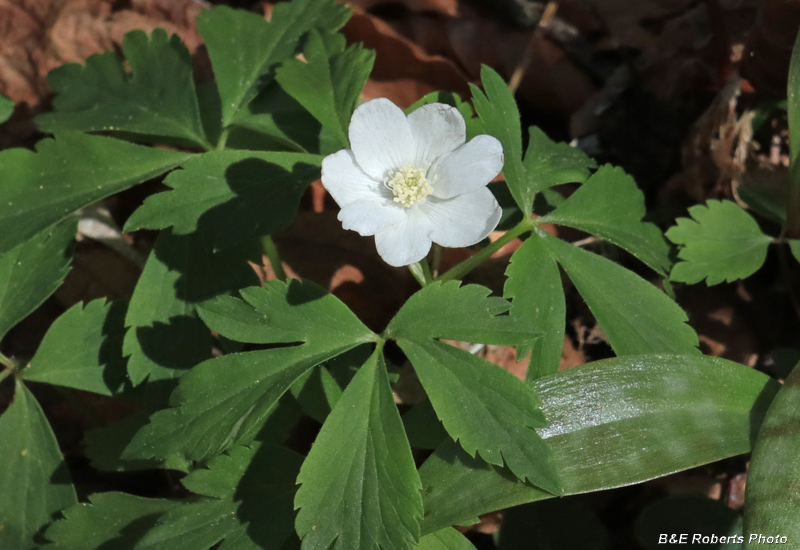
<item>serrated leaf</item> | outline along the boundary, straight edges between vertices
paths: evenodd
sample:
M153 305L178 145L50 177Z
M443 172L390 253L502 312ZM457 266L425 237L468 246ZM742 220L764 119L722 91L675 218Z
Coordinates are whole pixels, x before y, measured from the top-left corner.
M538 128L531 128L529 146L523 163L522 152L522 131L519 112L513 95L504 81L494 70L484 65L480 72L485 94L472 83L473 103L486 133L499 139L503 146L505 162L503 172L507 184L515 200L523 212L531 213L535 194L555 185L574 181L583 182L596 163L579 150L566 145L553 142Z
M541 238L563 268L593 313L617 356L647 353L697 353L698 338L693 329L686 323L688 319L684 311L664 293L653 285L627 269L605 258L550 236L538 229L531 238Z
M491 289L478 285L462 285L458 280L443 283L437 282L428 285L410 297L389 324L386 334L392 338L420 339L425 338L440 338L500 345L514 345L529 344L541 336L541 332L526 320L498 314L506 311L511 307L508 302L498 297L490 297Z
M50 230L35 236L22 244L0 256L0 341L9 330L37 308L58 288L69 271L71 260L70 246L77 231L77 220L69 220Z
M111 138L70 133L37 142L37 154L25 149L8 149L0 153L0 255L62 220L78 209L170 170L192 155L140 146Z
M10 118L14 111L15 107L14 102L4 96L0 95L0 124L4 123Z
M421 538L418 546L414 547L417 550L475 550L475 546L462 534L452 527L449 527L427 535Z
M25 379L79 389L109 396L119 393L124 387L127 379L126 362L122 355L122 343L125 332L124 320L127 310L127 302L109 302L99 299L85 305L78 303L60 316L49 329L30 364L23 374Z
M202 11L197 20L197 27L206 44L217 81L222 102L222 116L223 126L228 126L235 114L259 93L265 82L265 77L275 64L292 57L296 52L300 38L311 29L315 28L321 31L337 31L349 19L351 11L347 6L330 0L296 0L290 3L276 5L272 12L270 22L255 14L222 6Z
M0 487L0 523L3 527L0 531L0 548L19 550L31 550L40 546L34 542L34 535L52 520L53 514L77 503L76 493L54 435L46 418L35 398L20 380L16 380L14 400L0 417Z
M338 299L311 283L293 280L287 284L273 280L262 287L243 289L242 295L256 313L244 318L249 324L242 326L241 319L226 317L231 312L243 311L244 307L230 308L233 298L218 298L201 307L203 318L214 331L234 340L257 343L304 343L298 346L231 354L205 361L184 375L171 398L173 408L158 412L151 417L151 423L140 431L124 451L123 459L164 458L178 453L189 460L201 460L220 453L237 442L245 443L254 437L282 395L309 369L363 343L374 340L374 335Z
M209 469L196 471L184 480L188 488L201 494L212 493L213 499L206 499L174 509L160 518L159 525L150 531L136 546L136 550L206 550L223 540L220 550L279 549L292 532L294 513L292 504L296 489L294 481L303 458L290 450L270 445L256 446L251 449L241 447L231 448L231 455L221 455L210 462Z
M344 342L361 343L373 341L374 335L355 315L349 308L336 297L310 281L291 279L286 283L274 280L266 282L263 287L251 287L239 291L244 301L230 297L219 297L201 304L199 308L201 317L212 330L230 339L243 342L264 344L305 342L313 345L334 347Z
M661 232L654 224L641 221L646 213L643 193L639 189L633 179L620 168L605 165L594 174L560 206L556 210L540 219L540 223L550 223L569 226L598 236L628 251L661 275L666 275L672 265L669 257L670 249Z
M171 230L164 230L159 237L134 291L125 320L126 326L130 327L124 338L123 351L128 358L128 371L132 384L137 385L149 376L151 381L179 377L189 368L211 357L211 333L196 314L196 304L222 294L227 294L257 282L257 277L247 262L258 257L250 246L215 252L209 238L203 234L173 235Z
M404 550L419 540L419 522L422 516L422 500L417 472L389 383L381 350L376 350L353 379L323 426L300 471L297 481L300 485L294 505L300 509L296 521L296 528L306 550Z
M48 528L45 534L46 538L56 544L45 547L54 550L81 550L105 548L112 548L116 550L132 550L136 544L156 523L159 517L171 509L182 506L181 501L140 497L119 492L95 493L89 497L90 504L83 503L75 505L63 511L64 519L57 521Z
M763 234L754 219L735 203L730 201L709 200L705 205L698 205L690 208L689 213L692 218L677 218L677 225L667 231L666 236L676 244L682 245L678 256L682 261L675 265L670 275L671 280L693 284L705 279L708 285L714 285L724 281L729 282L747 277L759 269L765 260L771 238Z
M158 469L162 467L161 462L153 460L125 460L120 457L122 452L134 436L148 422L148 410L142 410L103 427L88 431L84 437L85 448L84 454L91 462L92 467L100 471L123 472ZM165 401L164 396L158 395L156 399Z
M590 170L596 168L596 163L581 150L566 143L558 143L553 141L540 129L536 127L529 127L529 142L524 161L524 167L528 181L525 191L526 196L532 197L535 193L540 192L559 184L574 182L585 182L589 176Z
M790 240L789 243L790 248L792 253L799 263L800 261L800 240Z
M777 382L751 368L718 358L682 355L643 355L604 360L565 370L529 383L541 402L549 426L539 433L551 447L567 494L576 494L630 485L748 452L770 402L779 386ZM449 442L440 447L419 470L424 488L426 513L423 534L471 520L484 513L552 497L547 493L517 480L510 472L470 457L455 443Z
M331 374L324 366L320 365L301 376L290 388L292 394L305 413L318 422L322 424L335 406L342 394L342 390Z
M437 413L449 435L455 440L473 457L477 452L484 461L500 466L506 465L516 476L554 494L561 494L562 488L551 451L534 429L544 428L547 424L540 408L540 403L525 385L510 372L460 349L435 341L421 341L399 340L398 344L410 360Z
M271 233L294 218L302 195L313 180L319 179L321 157L307 154L226 150L206 153L188 161L183 169L170 174L164 183L174 189L151 196L134 213L125 225L125 232L144 228L159 229L173 226L173 234L180 235L199 232L207 234L216 248L222 249L231 247Z
M185 141L202 148L211 148L203 130L194 82L191 57L188 50L177 35L169 36L165 30L158 28L148 37L146 33L138 30L127 33L122 41L122 52L131 71L127 70L121 59L112 51L91 56L86 61L86 65L68 64L53 70L48 76L48 82L56 94L53 104L54 112L39 115L35 121L42 131L50 133L76 130L85 132L108 131L132 134L152 142L158 142L167 137Z
M438 417L429 399L426 399L414 406L402 416L404 427L410 444L412 448L421 449L436 449L443 441L449 437L442 423Z
M322 131L331 134L330 146L319 151L323 154L328 154L340 149L349 147L348 127L360 94L371 71L375 56L373 51L364 49L361 44L355 44L345 49L345 37L338 34L323 36L312 30L309 34L304 51L304 62L297 59L289 59L277 69L275 78L282 88L314 116L322 124Z
M522 156L522 131L519 112L513 95L500 75L484 64L481 68L481 79L484 91L470 83L473 99L473 104L487 134L492 135L500 141L503 147L504 161L503 174L511 193L523 212L530 212L532 208L532 196L527 196L525 185L526 176Z
M558 371L564 342L566 319L566 303L559 268L555 259L541 239L528 238L512 256L506 272L507 279L504 288L504 295L512 300L511 317L518 318L543 331L543 336L530 344L517 347L517 358L520 359L531 353L526 378L530 380Z
M800 540L800 521L797 511L800 500L798 489L800 485L800 465L797 460L800 449L800 364L797 365L781 387L770 407L759 432L749 471L746 495L747 502L744 518L744 533L762 533L777 534L787 537L789 541ZM744 548L757 547L777 548L779 544L746 544Z

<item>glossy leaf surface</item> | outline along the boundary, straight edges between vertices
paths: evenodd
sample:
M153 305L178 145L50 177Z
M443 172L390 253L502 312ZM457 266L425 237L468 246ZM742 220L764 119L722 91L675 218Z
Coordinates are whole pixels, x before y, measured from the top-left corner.
M778 388L777 382L754 370L722 359L701 356L643 355L599 361L563 371L528 383L541 400L548 427L538 431L553 451L566 494L576 494L629 485L748 452L770 403ZM423 533L429 533L449 525L473 522L482 513L549 498L548 493L518 480L508 471L470 457L452 441L442 445L420 469L426 510Z

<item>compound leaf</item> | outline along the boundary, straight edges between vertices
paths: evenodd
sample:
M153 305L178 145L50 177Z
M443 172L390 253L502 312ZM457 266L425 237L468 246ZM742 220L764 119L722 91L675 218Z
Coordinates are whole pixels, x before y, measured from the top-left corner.
M161 499L145 498L119 492L95 493L89 497L90 504L77 504L63 511L64 519L57 521L46 530L45 537L56 544L45 547L54 550L81 550L101 548L113 548L117 550L132 550L136 544L156 523L159 517L171 509L182 506L181 501Z
M45 301L59 286L69 271L71 260L71 251L69 247L73 240L77 231L77 220L69 220L48 231L43 232L0 256L0 340L15 325L21 321Z
M265 288L249 288L241 292L247 304L230 307L236 299L221 297L201 306L202 316L213 330L230 339L258 343L304 343L298 346L231 354L205 361L184 375L171 398L172 408L157 412L151 418L151 423L139 431L122 454L125 459L166 458L177 453L189 460L202 460L220 453L235 443L247 443L262 426L281 396L309 369L363 343L373 340L374 336L337 298L311 283L293 280L287 284L277 281L268 282ZM246 306L254 310L241 319L226 316L245 310Z
M16 380L14 400L0 417L0 462L2 466L0 470L0 516L3 528L0 532L0 547L18 550L32 550L41 546L34 542L34 536L39 530L52 521L53 514L78 502L76 494L55 437L46 418L35 398L20 380Z
M558 265L555 259L541 239L529 237L513 255L506 271L507 278L504 289L504 295L512 300L511 317L520 319L529 324L540 328L545 334L528 345L517 346L517 359L524 358L530 351L531 355L526 377L530 380L557 371L559 366L564 342L566 319L566 308L565 297Z
M127 310L127 302L107 302L99 298L85 305L78 303L58 318L49 329L30 364L23 374L25 379L74 388L110 396L124 389L127 377L125 360L122 355L122 344L125 331L124 321Z
M794 368L781 387L766 415L755 446L749 472L746 496L748 505L745 510L745 533L778 534L796 541L800 535L800 521L797 511L800 500L797 489L800 484L800 464L796 461L800 450L800 365ZM763 544L749 544L744 547L763 547ZM779 547L776 543L766 547Z
M171 230L165 230L159 236L134 291L125 320L126 326L130 327L124 338L123 353L129 357L128 370L132 384L137 385L149 376L151 381L179 377L189 368L211 357L211 337L208 329L197 316L195 304L222 294L227 294L258 282L257 277L247 262L259 256L248 246L215 252L209 238L205 234L173 235Z
M682 246L679 252L679 257L682 261L675 265L669 277L675 281L695 284L706 278L707 285L714 285L724 281L729 282L747 277L759 269L765 260L771 238L762 233L755 220L733 201L708 200L706 205L697 205L689 209L690 218L679 218L676 226L669 229L665 235L672 241Z
M505 162L503 172L508 188L523 213L532 213L534 196L538 192L558 184L585 180L589 171L597 165L582 152L565 144L554 143L538 128L530 128L530 143L523 163L522 146L522 132L519 113L513 94L500 76L488 66L482 66L481 77L485 93L475 86L470 84L473 95L473 103L487 134L496 137L503 146Z
M528 383L540 400L549 425L539 432L553 451L566 494L577 494L630 485L748 452L779 384L762 373L726 360L698 355L640 355L599 361L555 373ZM426 508L423 533L430 533L451 525L463 525L483 513L553 497L549 493L520 481L508 471L471 457L453 441L444 443L420 469Z
M300 38L310 30L315 28L321 31L334 31L342 27L350 17L351 9L333 0L298 0L288 3L279 4L274 7L269 22L255 14L222 6L202 11L197 20L198 30L205 42L217 81L222 102L222 127L229 125L235 114L252 100L262 89L272 68L278 63L288 59L296 54Z
M77 133L70 133L37 142L37 154L25 149L8 149L0 153L0 255L33 236L49 228L79 209L170 170L191 156L191 154L149 148L110 138Z
M697 353L698 338L693 329L685 322L689 320L684 311L664 293L653 285L627 269L605 258L550 236L538 229L531 238L543 238L545 243L568 275L594 315L616 354L620 356L647 353Z
M460 286L460 281L438 282L428 285L411 296L390 323L386 333L392 337L418 340L424 338L440 338L500 345L528 345L541 336L541 332L525 319L503 315L511 306L505 299L489 296L491 289L478 285Z
M404 550L419 540L419 525L422 515L422 499L417 471L398 411L394 401L381 351L377 349L352 380L326 421L300 471L297 481L300 485L294 504L300 509L296 521L297 534L303 539L303 548L310 550Z
M193 77L191 57L188 50L177 35L170 36L161 28L154 30L149 38L145 32L137 30L127 33L123 39L122 52L132 72L127 71L121 59L112 51L91 56L86 61L86 65L68 64L53 70L48 76L48 82L56 94L53 104L54 112L39 115L35 121L42 131L51 133L72 130L91 132L101 131L122 132L143 137L148 141L159 142L164 137L173 138L204 148L211 148L204 134Z
M348 127L360 93L371 71L375 56L374 52L366 49L360 44L355 44L346 49L344 35L336 34L324 36L313 30L308 37L304 52L305 60L291 59L283 63L276 71L276 79L282 88L314 116L322 124L322 131L331 135L329 148L319 151L324 155L349 146ZM321 135L320 142L326 142Z
M126 223L125 232L143 228L160 229L173 226L173 234L178 235L200 232L209 235L215 248L224 249L269 234L294 219L301 197L311 182L319 178L321 157L306 154L225 150L209 152L195 157L185 164L184 169L171 173L164 182L174 190L156 194L148 198Z
M602 238L626 250L638 258L661 275L666 275L671 265L669 257L670 248L658 227L651 223L641 221L646 212L643 194L636 185L635 181L620 168L605 165L593 174L587 181L553 212L543 217L540 222L564 225L585 231Z
M435 341L421 341L399 340L398 343L409 358L447 432L473 457L477 452L486 462L500 466L505 464L519 479L526 479L535 485L555 494L560 494L562 489L551 451L534 429L546 427L547 423L539 407L540 403L529 389L510 372L460 349Z
M279 548L292 532L292 523L295 515L292 504L296 490L295 480L303 457L289 450L275 445L256 445L250 447L233 447L228 454L218 456L209 463L208 469L197 470L184 479L184 485L195 493L210 497L172 510L159 519L159 525L152 529L136 546L136 550L205 550L222 541L221 550L245 550L265 548Z

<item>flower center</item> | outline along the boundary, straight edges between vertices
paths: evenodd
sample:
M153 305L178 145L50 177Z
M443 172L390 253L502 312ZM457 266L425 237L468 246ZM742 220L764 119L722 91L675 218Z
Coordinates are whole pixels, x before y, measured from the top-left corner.
M408 167L400 170L390 179L386 185L392 192L394 196L394 201L407 208L417 204L423 203L432 192L432 188L421 169L414 167Z

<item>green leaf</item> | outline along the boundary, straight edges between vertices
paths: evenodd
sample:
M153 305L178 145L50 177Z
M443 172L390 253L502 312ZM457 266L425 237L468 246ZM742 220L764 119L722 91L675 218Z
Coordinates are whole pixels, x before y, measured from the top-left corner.
M797 365L781 387L764 420L753 453L747 484L744 533L778 534L787 537L789 541L800 540L800 520L796 511L800 501L798 490L800 483L800 465L797 460L800 449L800 364ZM766 546L763 544L748 544L745 548ZM779 547L776 543L765 547Z
M283 63L276 71L276 79L283 89L312 114L322 124L322 131L331 135L329 146L319 152L323 154L328 154L349 146L348 127L359 97L374 64L375 54L372 50L367 50L360 44L354 44L345 50L345 36L338 34L323 36L313 30L309 35L304 51L305 61L290 59ZM321 142L326 141L321 137Z
M277 281L268 282L265 288L249 288L240 292L248 304L229 297L221 297L201 306L202 317L213 331L235 340L254 343L304 343L298 346L231 354L205 361L184 375L171 398L172 408L158 412L151 417L151 423L139 431L122 455L127 459L166 458L177 453L189 460L202 460L218 454L237 442L245 443L252 440L282 395L309 369L363 343L374 340L374 335L337 298L311 283L294 280L287 284ZM249 310L241 319L239 314Z
M0 488L0 516L3 528L0 532L0 548L19 550L31 550L40 546L33 541L34 535L50 522L56 512L77 503L76 493L54 435L37 401L21 381L16 381L14 400L0 417L0 465Z
M127 33L123 39L122 52L131 71L127 70L121 59L112 51L91 56L86 61L86 65L68 64L53 70L48 76L48 82L56 94L53 104L54 112L39 115L35 121L43 132L53 133L73 130L89 132L106 131L134 134L149 141L158 142L164 137L175 138L203 148L210 148L203 130L194 82L191 57L188 50L177 35L169 36L165 30L157 28L149 38L146 33L138 30Z
M197 20L197 28L205 42L217 81L222 102L222 115L223 127L229 125L234 115L255 97L263 87L269 72L276 64L292 57L297 51L300 38L311 29L323 31L335 31L342 27L352 14L350 8L333 0L296 0L292 2L276 5L273 9L270 22L255 14L222 6L202 11Z
M14 102L4 96L0 95L0 124L4 123L10 118L14 111L15 107Z
M487 134L492 135L500 141L503 147L504 159L503 173L507 184L516 202L524 212L531 212L533 196L528 196L526 185L526 175L522 160L522 131L519 112L513 95L500 75L484 64L481 68L481 80L486 94L476 86L470 83L473 99L473 104Z
M377 549L405 550L419 539L419 522L422 517L422 500L418 475L389 383L381 350L377 349L355 376L323 426L296 480L300 485L294 505L300 509L296 522L297 533L303 540L303 548L308 550Z
M685 544L702 544L718 550L741 550L742 544L735 541L742 536L742 519L739 513L720 501L697 495L679 495L662 499L648 506L637 518L634 529L637 540L646 550L661 550L674 534L688 533ZM716 543L709 542L712 536L716 537ZM724 537L726 542L720 542L720 537ZM666 541L662 538L666 532ZM728 537L734 539L729 543Z
M270 445L256 446L252 448L236 447L231 449L230 455L222 455L210 461L208 470L197 470L184 479L184 484L193 492L213 498L175 508L160 518L159 524L146 535L136 547L137 550L205 550L224 540L220 550L244 550L266 548L278 548L291 535L294 512L292 504L296 489L295 480L303 458L290 450Z
M439 342L399 340L398 344L409 358L437 414L450 436L455 440L473 457L477 452L484 461L500 466L505 465L518 477L555 494L562 492L559 476L550 450L534 429L546 427L547 423L539 407L540 403L525 385L510 372L460 349Z
M127 310L127 302L107 302L101 299L92 301L85 306L79 303L60 316L49 329L29 366L23 373L25 379L79 389L109 396L117 394L124 388L127 379L126 362L122 355L122 344L125 331L124 321Z
M765 260L771 238L763 234L754 219L735 203L731 201L708 200L706 205L698 205L690 208L689 213L693 219L687 218L679 218L676 225L667 231L666 236L673 242L682 246L679 252L679 257L682 261L675 265L670 276L671 280L693 284L707 278L707 285L714 285L724 281L729 282L748 277L760 268Z
M319 178L321 157L306 154L226 150L206 153L188 161L183 169L170 174L164 182L174 190L150 196L134 213L125 225L126 232L144 228L159 229L173 226L173 234L180 235L196 232L207 233L216 249L228 248L271 233L295 218L301 197L312 181Z
M413 407L403 415L402 419L411 448L435 450L443 441L449 437L442 423L437 416L429 399L426 399Z
M39 234L13 249L0 256L0 340L14 326L25 318L44 302L59 286L69 271L71 260L70 246L77 231L77 220L69 220L50 230Z
M320 366L305 373L291 386L291 392L305 413L318 422L323 423L342 395L342 390L332 375L324 366Z
M149 148L106 137L72 133L59 136L55 140L46 139L37 143L37 154L25 149L11 149L0 152L0 254L10 250L33 236L51 227L79 209L170 170L191 156L191 154Z
M526 172L527 181L524 190L525 194L532 203L533 195L556 185L573 182L585 182L589 176L590 170L597 167L595 161L591 159L581 150L566 143L557 143L548 138L542 130L532 126L529 130L529 142L524 161L524 168Z
M523 163L522 152L522 131L519 112L513 95L504 81L494 70L484 65L481 71L481 78L485 92L471 84L474 105L486 132L498 139L503 145L505 161L503 172L507 184L515 200L523 212L531 213L535 194L557 184L584 181L596 163L579 150L564 144L553 143L539 128L531 128L529 146Z
M46 530L45 537L56 544L45 548L56 550L81 550L107 548L117 550L132 550L136 544L156 523L159 517L169 510L183 505L180 501L161 499L145 498L118 492L95 493L89 497L90 504L77 504L63 511L64 519L57 521Z
M417 550L475 550L475 546L462 534L452 527L449 527L427 535L421 538L418 546L414 547Z
M691 355L642 355L604 360L565 370L528 383L543 403L542 409L550 425L539 432L553 451L566 494L576 494L630 485L748 452L771 400L780 385L762 373L723 359ZM552 495L516 479L511 473L470 457L453 442L441 446L420 469L424 490L426 511L423 534L471 520L483 513L548 498Z
M243 342L264 344L271 343L292 343L303 342L318 347L334 348L345 343L361 343L374 341L375 336L338 298L311 282L292 279L287 282L269 281L262 286L243 289L240 293L244 301L230 297L220 297L202 304L199 309L202 318L212 330L230 339Z
M557 371L559 366L564 342L566 319L566 306L560 271L554 257L541 239L529 237L512 256L506 272L507 278L504 289L504 295L512 300L511 317L519 319L544 331L544 335L529 345L517 346L517 359L524 358L530 351L531 355L526 377L528 381Z
M688 319L684 311L663 292L634 273L605 258L550 236L538 229L532 238L541 237L567 274L593 313L616 354L620 356L647 353L697 353L698 338L693 329L686 323Z
M392 338L402 338L418 340L425 338L440 338L500 345L528 345L541 336L540 331L524 319L501 315L510 308L510 304L502 298L489 296L491 289L478 285L460 286L460 281L450 281L445 283L437 282L428 285L410 297L390 323L386 334Z
M503 518L499 534L499 547L503 550L528 550L532 548L550 548L562 550L608 550L611 546L608 533L603 523L589 508L572 498L561 498L531 503L503 511Z
M258 257L250 246L218 252L214 252L209 238L204 234L174 235L166 229L158 238L132 296L125 320L126 326L130 327L124 338L123 353L129 357L128 370L132 384L137 385L149 376L151 381L179 377L191 367L211 357L211 333L196 314L196 304L222 294L227 294L257 282L257 277L247 262Z
M800 261L800 240L790 240L789 243L790 248L792 253L799 263Z
M598 236L628 251L661 275L666 275L672 265L669 257L670 249L661 232L654 224L641 221L645 214L644 196L637 186L634 180L621 169L607 165L602 167L560 206L556 210L540 219L539 223L550 223L569 226Z

